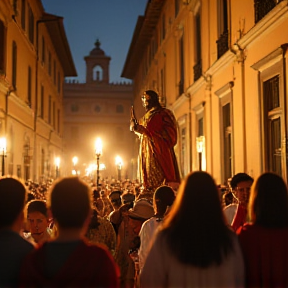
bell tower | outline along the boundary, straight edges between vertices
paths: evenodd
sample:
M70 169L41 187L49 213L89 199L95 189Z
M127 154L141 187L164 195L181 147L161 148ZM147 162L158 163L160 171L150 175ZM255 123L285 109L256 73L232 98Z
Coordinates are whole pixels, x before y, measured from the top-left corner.
M109 68L111 57L107 56L104 51L100 48L101 43L100 42L98 38L95 43L95 47L92 51L91 49L89 56L83 57L86 62L86 83L102 83L109 84Z

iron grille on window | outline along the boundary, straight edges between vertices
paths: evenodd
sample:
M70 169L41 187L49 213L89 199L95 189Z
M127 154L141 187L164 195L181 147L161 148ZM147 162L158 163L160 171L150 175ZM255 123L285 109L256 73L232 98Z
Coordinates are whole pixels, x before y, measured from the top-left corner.
M275 7L278 3L282 2L282 0L254 0L255 19L255 23L259 22L263 17Z
M179 90L178 93L179 91L179 96L184 93L184 84L181 80L178 85Z
M217 41L216 40L217 46L217 55L218 59L224 54L226 53L224 52L227 52L229 48L228 43L228 30L226 30L226 31L222 33Z
M201 77L202 73L202 64L201 60L197 62L196 65L195 64L193 68L194 72L194 81L196 81Z

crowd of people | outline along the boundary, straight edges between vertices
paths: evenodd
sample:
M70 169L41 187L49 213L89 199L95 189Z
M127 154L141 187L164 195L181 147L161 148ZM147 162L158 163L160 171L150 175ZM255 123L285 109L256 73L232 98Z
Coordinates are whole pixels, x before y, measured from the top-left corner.
M168 185L161 184L154 190L145 189L138 183L129 181L108 183L104 182L98 187L78 177L65 177L40 185L29 181L25 183L19 179L7 176L0 178L0 287L119 287L123 288L162 287L288 287L288 195L286 182L279 176L273 173L264 173L255 180L246 173L239 173L233 176L227 187L219 186L208 172L196 171L186 176L177 191Z

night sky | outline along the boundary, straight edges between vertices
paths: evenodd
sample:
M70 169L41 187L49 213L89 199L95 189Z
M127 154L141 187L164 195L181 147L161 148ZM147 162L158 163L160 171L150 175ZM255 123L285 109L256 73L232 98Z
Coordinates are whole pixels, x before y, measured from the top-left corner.
M86 65L84 57L89 55L90 51L95 47L94 44L97 38L101 41L101 47L107 55L111 57L110 66L110 82L129 81L121 76L121 75L137 21L139 15L144 15L147 2L147 0L42 0L43 5L45 12L64 17L64 25L74 62L77 71L78 77L73 78L85 83L86 73Z

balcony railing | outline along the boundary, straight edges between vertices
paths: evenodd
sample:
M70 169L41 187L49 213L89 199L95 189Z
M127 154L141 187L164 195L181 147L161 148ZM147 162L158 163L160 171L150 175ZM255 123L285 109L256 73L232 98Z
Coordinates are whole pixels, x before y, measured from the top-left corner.
M228 51L229 47L228 42L228 30L224 32L220 35L220 36L218 40L216 41L217 45L217 55L218 59L224 54Z
M282 2L282 0L254 0L255 21L255 23L259 22L262 18L272 10L278 3Z
M194 81L197 81L202 75L202 62L201 60L197 62L196 65L195 64L193 68L194 72Z

